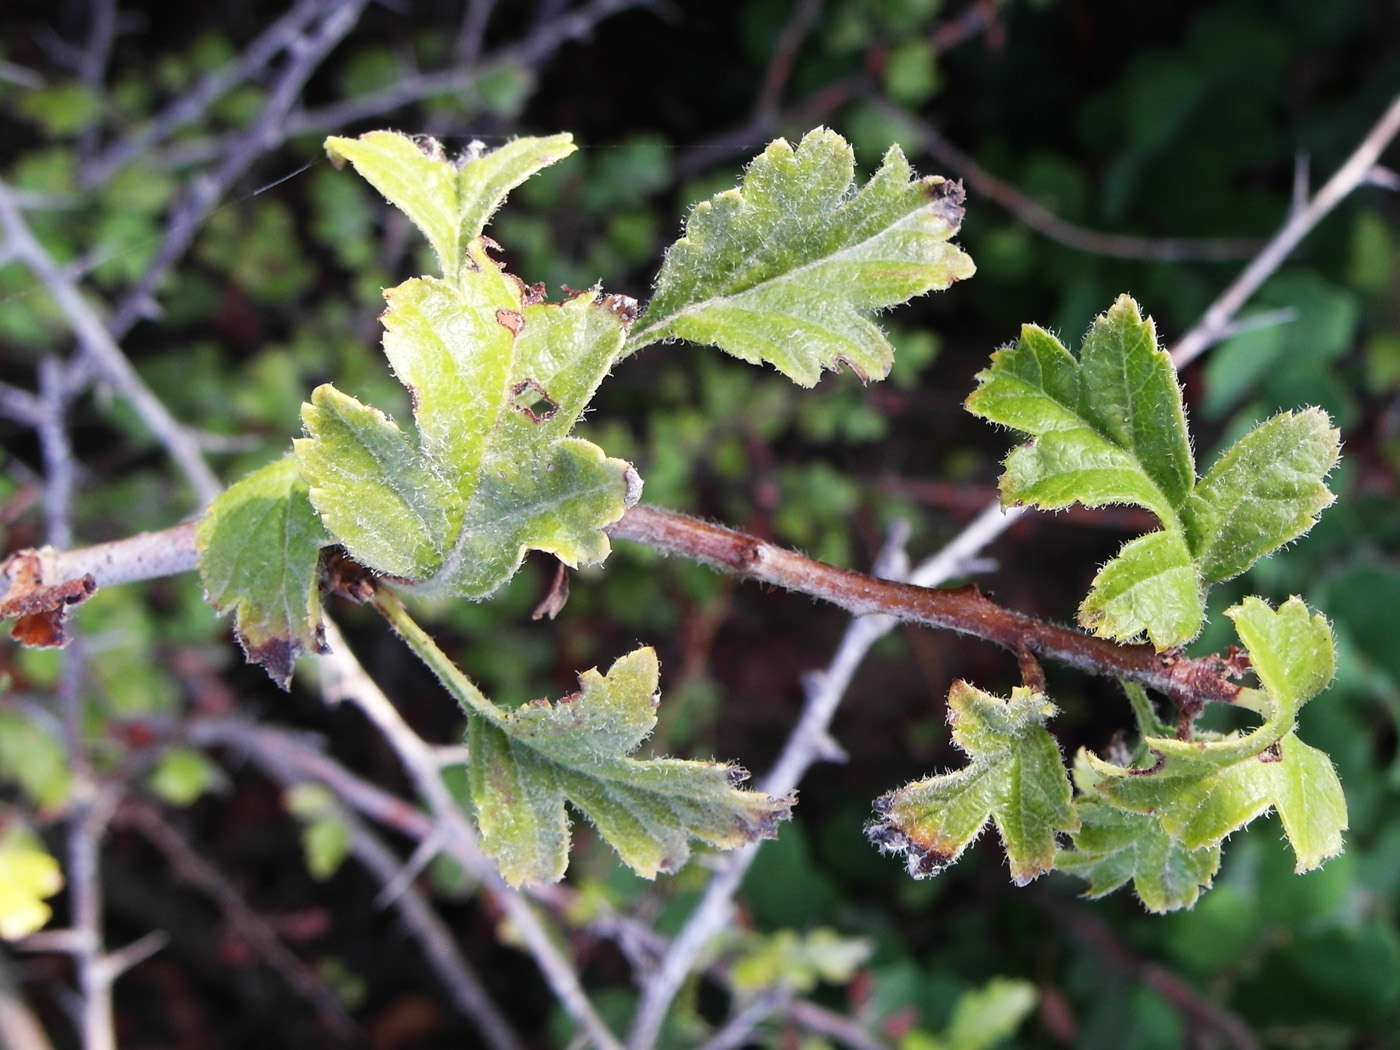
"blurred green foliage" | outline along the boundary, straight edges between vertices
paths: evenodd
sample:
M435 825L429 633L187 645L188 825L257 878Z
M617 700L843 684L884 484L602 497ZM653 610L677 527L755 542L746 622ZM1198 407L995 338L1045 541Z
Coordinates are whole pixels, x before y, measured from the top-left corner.
M1304 712L1301 732L1333 756L1350 802L1348 853L1303 878L1267 826L1230 844L1214 889L1190 912L1149 919L1125 896L1080 906L1068 878L1017 895L990 840L939 881L914 884L859 839L868 799L951 757L937 704L952 677L1015 672L974 645L913 632L893 638L869 663L834 731L853 759L814 771L792 824L761 852L740 896L749 943L768 952L766 975L818 972L804 952L827 935L872 945L870 959L811 993L902 1050L954 1047L1172 1048L1221 1040L1138 975L1145 964L1171 968L1203 1002L1235 1011L1267 1048L1386 1047L1400 1022L1400 646L1400 413L1400 295L1395 200L1369 189L1344 202L1251 303L1246 314L1288 309L1292 319L1238 333L1185 376L1201 462L1269 413L1321 402L1345 431L1340 501L1306 540L1214 592L1201 651L1229 644L1222 610L1246 593L1302 596L1333 619L1341 652L1337 682ZM319 160L320 136L387 125L433 133L452 143L571 129L586 148L516 193L489 231L525 280L645 295L660 252L690 202L734 183L735 167L769 136L749 129L755 97L796 6L786 0L734 0L628 12L535 67L514 54L472 83L346 126L299 134L264 159L212 215L122 346L174 415L197 428L227 481L284 454L306 392L326 380L404 420L410 403L376 347L380 289L430 266L379 199ZM1335 169L1400 87L1400 24L1393 6L1373 0L1241 0L1133 5L1093 3L828 0L794 54L772 133L800 133L818 117L854 142L867 169L902 132L861 98L869 90L934 124L982 166L1062 218L1094 229L1150 236L1264 238L1288 215L1299 156L1316 185ZM910 518L916 555L933 549L984 503L1007 442L958 410L988 352L1033 320L1074 341L1116 293L1132 292L1170 338L1188 328L1241 263L1123 260L1070 250L974 194L961 239L980 273L948 294L886 319L898 352L892 381L869 389L845 374L804 392L769 373L682 346L652 348L612 376L582 431L639 466L649 502L713 516L842 564L867 568L889 520ZM188 577L100 592L78 615L92 659L83 723L101 768L179 804L208 849L276 903L332 900L346 934L330 934L338 985L363 987L371 1021L404 989L432 989L397 930L356 943L355 914L373 890L337 875L343 828L330 810L278 812L246 769L229 769L228 795L209 794L213 768L147 743L134 729L212 709L234 694L242 710L325 733L367 771L386 765L363 730L304 694L265 694ZM534 564L490 603L434 607L442 643L491 695L544 696L644 639L662 647L661 753L726 753L763 769L801 706L799 675L826 661L842 617L622 545L604 569L581 574L554 624L530 621L553 567ZM0 78L0 177L26 195L26 217L49 251L107 303L120 302L156 255L174 204L219 133L246 128L268 100L264 84L242 84L191 125L90 188L82 177L97 145L136 133L169 100L241 53L260 15L232 2L209 6L194 33L166 18L122 33L104 85L85 83L38 43L45 32L83 37L52 5L22 3L6 13L0 60L43 73L36 84ZM190 496L131 409L101 384L74 406L69 422L79 469L72 524L81 543L172 525L191 511ZM1 652L0 777L56 855L67 786L55 692L62 674L53 652ZM1068 621L1094 569L1126 536L1064 518L1032 523L993 550L1004 568L984 583L1009 604ZM436 5L410 3L408 14L376 9L308 89L307 107L369 94L447 62L455 32ZM0 381L33 390L38 359L72 345L61 315L26 268L0 263ZM634 879L595 844L578 856L577 898L601 914L616 908L673 934L705 882L700 865L653 885ZM7 422L0 518L12 547L42 543L41 459L30 431ZM456 740L454 717L358 612L339 611L353 642L437 743ZM1066 746L1104 746L1129 720L1121 697L1063 675ZM530 1037L566 1045L571 1028L529 974L499 996ZM734 991L707 977L691 986L668 1035L678 1047L708 1038ZM621 1027L635 1005L628 972L604 958L586 973L602 1012ZM475 931L469 953L486 969L515 966L514 953ZM526 25L532 5L501 5L488 45ZM831 1045L775 1025L752 1045ZM975 487L970 501L919 494L930 480ZM223 990L196 988L211 1018L234 1013ZM303 834L310 874L273 850ZM142 875L172 892L179 880L149 863ZM303 1045L266 1027L263 1046ZM113 902L124 930L145 918ZM280 1018L275 995L254 1019Z

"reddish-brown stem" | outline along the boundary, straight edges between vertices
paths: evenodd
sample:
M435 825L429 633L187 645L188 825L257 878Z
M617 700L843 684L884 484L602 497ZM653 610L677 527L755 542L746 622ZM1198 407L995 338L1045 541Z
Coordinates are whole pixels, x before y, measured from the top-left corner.
M663 552L683 556L729 572L823 599L856 614L887 614L902 620L960 632L991 641L1017 654L1026 651L1073 666L1088 673L1134 681L1171 697L1181 709L1195 713L1204 702L1232 702L1241 688L1229 680L1227 664L1216 658L1188 658L1175 651L1159 652L1146 645L1124 645L1042 621L996 604L973 587L935 590L891 581L831 566L732 529L659 508L639 504L608 530L613 538L638 542ZM50 585L90 572L100 587L186 571L196 566L193 523L94 547L65 552L44 551L43 584ZM10 582L0 573L0 598Z
M1187 708L1208 701L1233 702L1241 687L1227 679L1218 660L1188 658L1175 651L1159 652L1147 645L1124 645L1055 625L997 605L972 586L955 589L930 589L876 578L834 567L729 528L670 511L639 504L608 530L613 538L639 542L663 552L680 555L720 569L822 599L858 615L884 614L985 639L1018 654L1026 650L1091 673L1134 681L1166 694Z

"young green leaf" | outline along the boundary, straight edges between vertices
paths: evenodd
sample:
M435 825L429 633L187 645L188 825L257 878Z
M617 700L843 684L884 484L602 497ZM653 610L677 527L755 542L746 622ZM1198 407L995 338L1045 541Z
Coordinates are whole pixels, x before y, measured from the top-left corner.
M914 782L879 798L874 807L881 816L866 827L867 834L883 853L905 853L909 873L917 879L936 875L955 861L991 819L995 823L1008 855L1013 881L1022 886L1052 867L1056 853L1056 832L1076 830L1080 823L1071 799L1070 784L1056 743L1043 726L1056 710L1042 695L1017 687L1007 701L958 680L950 690L948 701L953 740L971 760L963 769Z
M467 247L469 263L454 280L416 278L386 292L384 348L397 377L414 393L416 434L407 434L390 418L325 384L302 409L307 437L293 442L298 464L326 526L354 557L371 568L418 583L427 592L484 598L512 576L528 549L548 550L570 565L603 561L610 549L603 527L617 520L639 497L640 482L629 463L606 457L596 445L567 435L616 357L636 309L630 299L584 292L552 305L500 268L480 238Z
M580 691L553 703L539 700L510 712L474 705L468 728L469 779L485 849L496 858L503 875L511 884L556 882L565 872L570 836L565 799L590 819L627 864L647 878L678 869L689 855L689 840L694 837L720 848L732 848L775 834L777 823L786 817L793 801L736 788L747 775L735 766L712 762L628 758L655 726L659 666L653 649L643 648L617 660L605 676L592 669L580 675Z
M1160 650L1193 638L1203 624L1207 586L1238 574L1261 557L1306 532L1332 497L1322 482L1337 459L1337 435L1320 411L1285 413L1259 426L1228 451L1206 477L1197 483L1180 390L1170 358L1157 344L1154 327L1129 296L1123 296L1090 327L1077 360L1052 334L1026 325L1017 344L994 354L991 368L981 373L966 407L984 418L1031 435L1032 440L1007 456L1001 487L1003 502L1057 509L1078 502L1090 507L1123 502L1146 508L1161 520L1162 531L1130 541L1098 574L1078 614L1081 624L1101 635L1126 641L1144 635Z
M330 158L339 165L348 160L359 173L414 222L432 245L444 275L449 277L468 263L467 245L478 236L512 189L543 168L571 154L576 149L569 134L516 139L495 150L484 153L471 149L454 160L448 160L440 143L430 138L412 138L396 132L380 131L365 134L356 139L331 137L324 143Z
M1123 768L1086 755L1097 781L1092 785L1099 798L1120 810L1156 816L1162 831L1190 852L1217 845L1229 834L1271 809L1277 810L1296 855L1298 871L1309 870L1340 851L1347 822L1345 799L1327 755L1299 741L1293 731L1299 709L1328 685L1334 670L1334 645L1330 627L1321 615L1310 614L1302 600L1292 597L1275 611L1258 598L1250 598L1228 611L1264 688L1262 703L1255 693L1244 700L1265 715L1263 723L1251 732L1214 739L1185 740L1147 737L1144 742L1156 761L1149 769Z
M196 533L200 572L208 601L220 614L236 608L235 632L249 660L261 665L281 687L288 687L295 658L301 653L325 651L317 575L320 547L329 540L308 498L308 488L291 457L285 457L239 480L211 504Z
M833 132L820 128L807 134L795 150L784 139L773 142L748 168L741 186L697 204L686 222L685 235L668 250L649 308L626 344L628 354L660 340L680 338L712 345L751 363L769 362L800 385L813 386L823 369L845 364L864 378L884 378L892 363L892 348L869 314L973 275L971 259L949 241L963 218L961 186L933 176L916 180L900 148L892 147L866 186L854 189L854 155L849 145Z
M1308 531L1334 497L1323 482L1339 458L1339 436L1323 411L1314 408L1295 413L1283 413L1259 425L1228 450L1202 479L1181 511L1202 578L1215 583L1238 575L1264 555Z
M1149 911L1160 913L1193 906L1202 889L1208 889L1220 865L1221 850L1214 844L1190 850L1181 840L1165 832L1156 816L1125 811L1091 798L1079 798L1077 805L1083 826L1073 836L1074 850L1059 852L1054 867L1088 880L1087 896L1094 898L1105 896L1131 880L1136 894Z
M1130 812L1155 814L1164 832L1192 851L1220 844L1229 835L1270 810L1277 811L1295 855L1297 873L1313 869L1342 850L1347 820L1345 797L1328 756L1288 733L1269 749L1257 755L1210 771L1169 778L1152 775L1129 777L1105 777L1098 788L1105 800L1113 806Z

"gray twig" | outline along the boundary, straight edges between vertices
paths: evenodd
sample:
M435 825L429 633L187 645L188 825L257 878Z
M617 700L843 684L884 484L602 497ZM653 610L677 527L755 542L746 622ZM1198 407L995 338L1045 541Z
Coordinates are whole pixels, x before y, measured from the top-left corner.
M655 969L643 982L641 998L628 1040L629 1050L648 1050L653 1046L674 998L708 943L730 923L734 896L761 846L756 842L721 857L703 895ZM810 766L830 753L829 726L848 687L869 649L900 621L884 613L853 618L826 670L811 676L803 712L790 734L775 766L758 786L765 792L784 796L795 789ZM1020 515L1018 510L1004 512L996 505L989 507L954 540L908 575L908 582L930 589L965 571L966 563ZM896 531L878 560L882 575L898 571L903 532Z
M1232 319L1264 282L1278 269L1299 243L1326 215L1359 186L1367 184L1381 154L1400 131L1400 96L1397 96L1351 155L1321 189L1303 206L1293 210L1283 225L1233 282L1214 301L1195 325L1183 335L1171 349L1172 360L1179 369L1226 336Z
M0 180L0 224L12 249L36 275L56 302L78 339L79 344L102 376L129 400L147 426L166 448L191 484L201 506L213 499L222 488L188 434L139 376L114 339L67 273L57 264L33 234L13 199L8 185Z
M493 1050L521 1050L522 1042L494 1004L476 972L461 954L450 930L411 881L394 894L394 906L421 946L430 965L462 1014L471 1019ZM348 817L353 832L352 849L356 857L384 887L389 887L397 881L403 862L358 819ZM432 843L432 838L425 838L422 843Z

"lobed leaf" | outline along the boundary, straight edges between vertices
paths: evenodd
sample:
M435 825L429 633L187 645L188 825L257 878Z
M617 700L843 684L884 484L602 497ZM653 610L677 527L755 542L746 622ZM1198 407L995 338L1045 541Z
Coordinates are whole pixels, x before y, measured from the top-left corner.
M1262 724L1252 731L1214 739L1185 740L1148 737L1144 742L1156 760L1148 770L1119 767L1088 754L1094 793L1118 810L1155 816L1164 832L1190 852L1218 845L1226 836L1269 810L1277 810L1297 859L1297 871L1308 870L1340 851L1347 820L1345 801L1337 776L1325 754L1299 741L1293 731L1301 706L1327 686L1334 671L1334 648L1330 625L1295 596L1275 610L1256 597L1228 610L1263 686L1264 702L1249 702L1266 715Z
M386 292L384 349L397 375L413 392L416 432L410 435L382 413L327 385L318 388L302 411L306 437L293 442L298 464L310 487L310 497L332 534L364 565L421 585L428 592L483 598L511 577L529 548L548 551L570 565L603 561L610 549L604 529L638 499L640 483L629 463L607 457L593 444L567 436L616 357L635 312L631 300L582 292L561 303L547 303L492 261L482 238L467 247L468 263L455 280L416 278Z
M1200 482L1182 512L1203 579L1214 583L1238 575L1264 555L1306 533L1335 498L1322 481L1337 463L1340 451L1339 434L1323 411L1315 408L1296 413L1281 413L1258 426L1227 451Z
M443 274L450 276L467 263L467 246L478 237L511 190L540 170L576 151L570 134L516 139L495 150L483 153L472 149L449 161L440 143L428 137L410 137L390 131L375 131L353 138L329 137L324 144L332 161L340 165L348 160L361 175L410 218L432 245Z
M1002 501L1056 509L1073 505L1135 504L1153 512L1163 530L1130 541L1100 571L1079 611L1079 623L1098 634L1124 641L1146 636L1159 651L1188 642L1203 625L1207 587L1242 572L1261 557L1305 533L1332 498L1323 481L1338 459L1337 434L1320 410L1281 414L1254 429L1226 453L1204 479L1197 482L1180 390L1170 358L1157 344L1154 327L1129 296L1122 296L1090 328L1077 359L1051 333L1026 325L1017 344L996 352L967 403L970 412L1032 436L1030 441L1008 454L1001 483Z
M1021 886L1053 867L1057 849L1056 832L1076 830L1079 824L1067 775L1057 745L1043 725L1056 710L1042 695L1018 687L1006 701L958 680L950 690L948 702L954 741L970 758L965 768L914 782L881 797L874 805L879 817L867 826L866 833L884 853L905 854L909 873L917 879L936 875L956 860L992 819L1005 845L1013 880Z
M1073 836L1074 850L1060 852L1054 867L1088 880L1087 897L1096 898L1109 894L1131 880L1136 894L1148 910L1159 913L1192 907L1203 889L1209 888L1221 862L1221 850L1215 843L1191 850L1180 839L1167 833L1155 815L1128 812L1093 799L1080 799L1078 806L1082 826Z
M485 849L497 859L503 876L514 885L558 881L566 869L570 835L565 800L589 818L626 863L646 878L678 869L689 856L689 839L696 838L722 849L772 836L793 801L736 788L748 774L728 764L663 758L645 760L628 757L654 728L659 668L654 651L644 647L616 661L605 676L592 669L580 676L580 691L553 703L538 701L509 712L475 709L468 726L469 782Z
M219 614L235 610L235 633L249 661L260 664L281 687L287 689L296 657L304 652L325 652L318 586L319 551L329 538L308 498L308 487L291 457L284 457L235 483L211 504L196 531L199 568L207 599Z
M813 386L823 370L846 364L864 378L884 378L892 364L892 349L870 314L973 275L971 259L950 242L962 219L962 188L935 176L916 180L900 148L893 146L864 188L854 189L854 154L843 138L824 128L807 133L795 149L784 140L775 141L748 167L741 186L697 204L686 221L685 235L668 250L650 305L626 346L629 353L660 340L679 338L714 345L750 363L768 362L800 385Z

